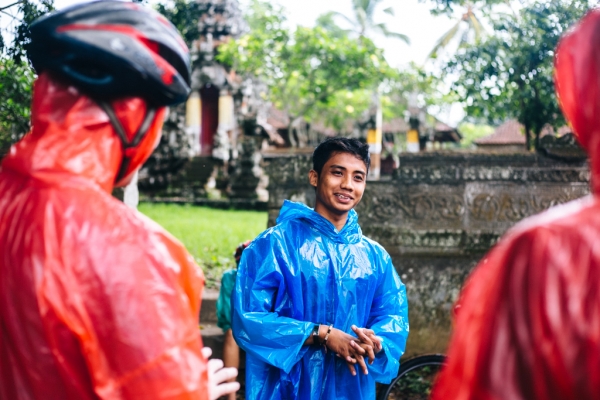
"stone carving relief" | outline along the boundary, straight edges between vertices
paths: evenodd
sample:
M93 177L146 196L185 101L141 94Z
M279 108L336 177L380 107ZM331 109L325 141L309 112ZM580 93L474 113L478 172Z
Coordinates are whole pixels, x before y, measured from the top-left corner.
M472 200L465 200L462 195L454 194L425 193L405 195L398 195L394 193L377 194L376 196L365 196L359 210L359 214L366 213L369 218L368 223L385 223L399 216L405 219L420 221L460 221L467 212L475 220L489 222L516 222L524 218L545 210L553 206L577 199L586 194L586 190L556 194L532 194L496 193L485 192L477 194Z
M573 200L580 197L579 193L568 195L564 194L556 196L542 195L532 195L520 197L507 194L499 194L495 195L486 193L481 193L475 197L469 207L469 211L473 218L477 220L489 222L502 221L509 221L516 222L524 218L543 211L553 206Z
M587 167L555 169L490 166L426 166L405 166L398 169L397 179L409 184L453 184L465 182L488 181L528 183L529 182L552 182L556 183L589 182L589 171Z
M438 220L442 219L449 220L459 220L464 213L463 197L457 195L433 196L427 193L422 194L404 195L396 195L390 194L368 198L363 198L364 204L362 208L366 210L370 217L374 217L379 221L386 221L396 216L400 212L408 218L419 220Z

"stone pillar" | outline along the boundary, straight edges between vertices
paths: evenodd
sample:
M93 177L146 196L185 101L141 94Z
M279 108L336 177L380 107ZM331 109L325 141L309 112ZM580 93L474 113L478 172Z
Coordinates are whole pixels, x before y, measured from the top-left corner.
M230 198L236 198L253 199L257 198L257 194L256 190L263 172L260 163L262 158L259 145L257 141L262 139L259 137L252 137L244 136L239 144L239 156L237 160L233 176L231 178L230 191Z
M201 150L200 147L201 118L201 102L199 93L195 91L191 93L191 94L186 103L186 133L190 136L191 150L192 155L195 156L199 155Z

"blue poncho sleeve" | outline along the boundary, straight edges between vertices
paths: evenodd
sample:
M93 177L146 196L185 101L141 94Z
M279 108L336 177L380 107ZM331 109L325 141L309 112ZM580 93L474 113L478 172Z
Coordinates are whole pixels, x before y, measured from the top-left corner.
M233 297L233 333L236 341L240 347L260 360L283 370L288 374L294 365L301 359L307 349L303 344L310 334L315 323L295 319L291 317L280 316L274 304L281 304L280 296L287 296L284 281L279 263L285 262L285 254L278 245L271 245L268 237L259 237L244 251L238 270L238 274Z
M408 308L405 285L401 281L387 252L383 251L381 256L382 264L382 270L378 280L378 286L376 290L368 320L367 327L373 330L382 340L383 349L377 356L373 364L369 366L369 372L378 382L389 383L398 374L399 361L404 351L409 331L408 314Z

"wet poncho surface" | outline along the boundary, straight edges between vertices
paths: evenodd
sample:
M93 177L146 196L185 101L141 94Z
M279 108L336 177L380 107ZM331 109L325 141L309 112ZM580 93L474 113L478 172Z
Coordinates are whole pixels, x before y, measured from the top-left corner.
M600 81L600 59L598 49L600 42L600 10L594 9L577 25L568 31L556 51L555 82L562 109L578 139L589 155L593 195L552 209L523 221L508 232L476 268L460 296L454 331L448 352L448 364L439 376L432 398L436 400L454 399L459 400L590 400L600 398L600 207Z
M233 297L233 334L238 343L247 353L246 399L375 399L375 381L388 382L396 376L408 334L407 302L405 288L398 276L386 251L378 244L362 235L356 211L350 211L346 225L339 233L328 220L304 205L286 201L281 210L278 225L263 232L243 253ZM383 348L366 376L359 372L353 378L344 362L331 351L325 352L322 346L303 346L315 323L329 324L352 335L351 325L373 329L383 340Z
M198 316L204 277L181 243L156 224L109 195L122 159L121 144L105 112L92 100L42 74L35 83L32 116L33 130L11 149L0 166L0 400L125 400L136 399L207 400L207 362L201 352L202 343L198 328ZM133 98L117 102L116 112L128 135L134 133L144 115L144 102ZM133 154L132 169L137 168L151 151L162 121L157 119L140 145L129 149Z

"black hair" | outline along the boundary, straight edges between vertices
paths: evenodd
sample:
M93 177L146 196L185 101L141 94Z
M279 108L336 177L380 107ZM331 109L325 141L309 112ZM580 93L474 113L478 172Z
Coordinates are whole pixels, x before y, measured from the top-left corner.
M234 253L234 258L237 266L238 265L239 265L243 251L248 247L251 242L252 241L248 240L240 244L239 245L236 249Z
M315 149L313 153L313 168L320 176L323 167L332 156L338 153L350 153L364 162L368 172L370 165L369 145L355 139L340 137L330 137L321 142Z

